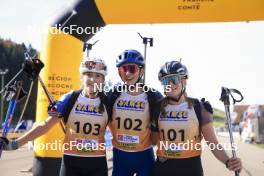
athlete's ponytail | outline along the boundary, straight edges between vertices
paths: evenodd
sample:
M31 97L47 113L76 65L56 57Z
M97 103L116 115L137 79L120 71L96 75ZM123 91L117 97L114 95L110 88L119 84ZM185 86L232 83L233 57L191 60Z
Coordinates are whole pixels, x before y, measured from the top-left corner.
M192 98L187 96L187 94L184 96L186 96L186 100L188 104L188 108L191 109L193 106L194 108L193 99ZM199 136L198 136L201 140L202 138L202 126L200 121L198 117L199 124L199 128L198 126L199 130ZM198 115L197 113L196 115Z
M100 99L99 112L99 113L103 113L105 110L103 102L105 97L104 93L103 92L99 92L98 95Z
M168 104L169 103L169 99L166 97L161 100L160 111L162 116L165 116L166 115L166 111L165 108Z

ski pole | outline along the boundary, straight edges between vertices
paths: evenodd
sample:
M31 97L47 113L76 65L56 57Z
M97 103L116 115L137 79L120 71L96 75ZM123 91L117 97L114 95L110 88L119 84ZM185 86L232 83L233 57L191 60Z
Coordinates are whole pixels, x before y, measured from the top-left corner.
M3 129L2 137L6 138L7 135L9 131L11 123L15 110L16 106L18 101L21 96L20 94L22 89L22 81L18 81L17 84L16 94L15 95L14 94L15 98L13 97L10 101L9 104L8 110L6 116ZM3 143L0 143L0 158L1 156L3 147ZM14 101L13 99L14 98Z
M235 104L237 102L241 102L243 100L243 96L242 95L238 90L234 89L229 89L225 87L222 87L222 90L220 100L221 101L224 103L225 109L227 120L229 134L230 140L232 151L232 157L235 158L236 158L236 152L234 148L234 140L233 136L231 120L230 111L230 103L229 96L231 96L233 100L233 104ZM237 94L240 95L240 99L239 100L235 99L233 95L232 96L232 92ZM238 171L235 171L235 176L239 176L239 175Z
M19 126L18 126L21 121L23 117L29 101L29 99L31 95L34 83L34 80L31 80L30 88L28 92L27 96L23 109L21 113L17 124L14 132L17 132Z
M55 104L55 102L48 90L41 78L42 77L38 76L38 80L39 80L44 91L48 99L50 104L53 104L51 105ZM61 118L60 123L60 125L64 133L66 133L66 128L64 123Z
M74 10L72 10L70 15L64 22L60 27L61 28L63 28L66 24L73 16L77 14L78 13Z
M84 43L83 48L83 52L86 52L86 57L89 58L90 50L91 52L92 48L99 40L95 41L92 45L91 43Z
M143 84L145 84L146 74L145 76L146 72L146 62L147 50L147 46L149 42L151 48L152 46L153 48L153 38L151 37L152 38L143 37L138 31L138 34L141 38L143 40L144 48L144 56L145 64L144 73Z
M44 83L39 75L40 70L44 67L44 64L40 61L42 60L36 59L32 59L28 53L27 52L25 53L26 61L24 65L24 70L29 76L33 81L36 77L38 79L48 99L50 104L55 104L55 102L48 90ZM60 125L64 133L66 132L65 129L65 125L63 121L61 119L60 121ZM36 57L37 55L33 56Z
M23 68L19 70L16 74L4 87L0 92L1 95L13 81L22 73L23 69Z

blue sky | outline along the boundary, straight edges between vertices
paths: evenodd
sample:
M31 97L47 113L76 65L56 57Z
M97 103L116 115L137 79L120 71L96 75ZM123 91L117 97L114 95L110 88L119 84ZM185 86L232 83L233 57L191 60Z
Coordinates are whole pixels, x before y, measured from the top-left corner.
M188 67L190 74L187 91L190 96L199 98L206 97L216 108L225 109L219 99L221 91L221 86L225 86L239 89L243 94L245 98L241 104L263 104L264 100L264 82L262 76L264 73L263 65L264 67L264 21L259 22L215 23L185 24L149 25L110 25L106 27L90 40L92 41L99 40L91 54L104 58L109 67L109 74L108 78L115 82L120 80L116 76L115 59L117 55L125 49L133 48L143 52L143 45L137 33L138 32L145 36L149 36L154 37L154 47L148 49L147 62L147 83L152 86L162 91L161 86L157 79L157 74L162 64L173 59L182 58L182 62ZM71 2L64 0L29 0L25 1L13 0L1 1L0 12L0 36L4 38L10 38L19 43L23 42L27 44L30 43L36 48L41 50L41 43L44 36L41 32L32 32L32 28L37 28L44 29L51 20L58 12L66 7Z

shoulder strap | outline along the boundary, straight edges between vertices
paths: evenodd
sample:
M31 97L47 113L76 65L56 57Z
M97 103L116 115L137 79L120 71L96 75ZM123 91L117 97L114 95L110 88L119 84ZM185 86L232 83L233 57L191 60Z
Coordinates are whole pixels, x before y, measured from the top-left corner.
M73 91L73 92L69 100L66 105L65 110L63 114L63 119L65 124L67 124L67 123L69 116L70 113L74 105L77 100L77 99L82 91L82 89L80 90Z
M201 139L202 134L201 136L202 128L202 109L201 104L199 100L195 98L189 98L191 101L193 105L194 109L195 112L199 123L199 136Z
M161 100L163 98L162 94L158 91L152 88L148 88L148 91L146 93L148 98L148 102L152 104L152 103L156 103L156 102Z
M158 132L159 130L158 121L161 111L161 104L164 98L160 98L160 99L152 103L152 106L150 106L150 112L151 118L150 116L151 122L151 131Z
M199 126L201 126L202 116L202 111L200 101L198 99L192 98L192 101L195 112L199 122Z
M160 114L160 105L161 101L163 98L162 94L156 90L154 89L147 89L150 90L146 92L148 98L149 106L149 110L150 114L151 122L152 125L157 124L157 122L156 124L158 118Z
M120 95L121 93L121 92L117 90L119 90L118 88L120 87L114 87L113 89L108 92L107 97L107 106L108 104L107 109L110 121L112 118L112 113L115 102Z
M106 92L99 92L99 95L98 93L101 102L104 106L105 109L103 109L107 112L108 122L110 122L112 118L110 114L110 111L108 98L106 94L104 93Z

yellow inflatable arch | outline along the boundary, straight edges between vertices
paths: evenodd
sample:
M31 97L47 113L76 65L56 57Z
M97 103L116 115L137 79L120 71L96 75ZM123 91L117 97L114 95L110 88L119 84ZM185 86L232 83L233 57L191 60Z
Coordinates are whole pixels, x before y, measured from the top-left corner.
M213 22L249 21L264 20L264 0L167 0L165 1L157 0L83 0L79 0L74 3L70 9L66 9L64 13L60 15L50 28L49 32L45 40L44 47L41 53L41 60L45 63L45 67L41 73L43 80L56 100L63 94L73 89L79 89L80 85L78 69L80 61L83 55L82 52L83 43L91 38L95 30L108 24L136 24L171 23ZM61 160L62 152L54 149L55 145L59 146L63 143L64 134L59 125L56 125L52 130L35 141L36 146L33 171L35 175L58 175ZM36 122L42 121L47 118L47 111L48 101L42 89L39 89L38 93ZM43 146L49 143L53 145L49 145L49 150L43 150Z

